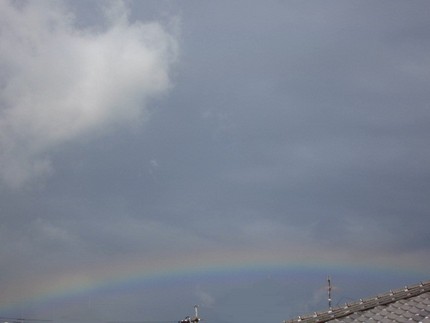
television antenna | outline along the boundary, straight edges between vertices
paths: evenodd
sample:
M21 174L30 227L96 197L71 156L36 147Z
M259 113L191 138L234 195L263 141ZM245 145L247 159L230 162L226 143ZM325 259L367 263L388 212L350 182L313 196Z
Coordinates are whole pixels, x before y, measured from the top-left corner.
M197 323L201 321L202 320L198 315L198 305L196 305L194 306L195 316L191 318L192 317L187 316L184 320L179 321L178 323Z
M332 289L331 284L331 280L330 276L327 277L328 289L328 303L329 309L331 312L332 308L332 300L331 293Z

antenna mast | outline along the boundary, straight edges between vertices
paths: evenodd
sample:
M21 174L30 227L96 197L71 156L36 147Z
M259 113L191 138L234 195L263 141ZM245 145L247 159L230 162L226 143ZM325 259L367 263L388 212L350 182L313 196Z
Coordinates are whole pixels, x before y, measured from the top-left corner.
M328 287L328 303L330 312L332 310L332 306L331 291L332 287L331 286L331 281L330 276L327 277Z

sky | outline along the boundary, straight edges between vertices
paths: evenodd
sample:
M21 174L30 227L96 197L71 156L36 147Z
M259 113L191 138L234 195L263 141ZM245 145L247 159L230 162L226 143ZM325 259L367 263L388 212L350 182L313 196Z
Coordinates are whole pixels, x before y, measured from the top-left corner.
M50 1L0 0L0 316L46 319L61 323L118 322L175 322L193 313L195 303L204 322L229 323L277 322L327 308L327 275L332 281L334 306L430 279L430 146L430 3L426 1L310 1L148 1Z

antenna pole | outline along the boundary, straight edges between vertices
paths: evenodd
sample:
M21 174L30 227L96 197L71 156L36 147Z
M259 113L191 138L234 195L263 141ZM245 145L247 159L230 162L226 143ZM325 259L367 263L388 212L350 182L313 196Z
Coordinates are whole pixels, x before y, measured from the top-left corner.
M331 286L331 281L330 276L327 277L328 287L328 303L330 312L332 310L332 306L331 291L332 287Z

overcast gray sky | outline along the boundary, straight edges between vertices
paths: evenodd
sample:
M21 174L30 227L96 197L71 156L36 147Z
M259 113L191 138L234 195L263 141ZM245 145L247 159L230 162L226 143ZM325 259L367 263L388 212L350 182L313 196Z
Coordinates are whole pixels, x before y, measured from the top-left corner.
M175 321L193 313L193 304L199 304L201 315L209 322L277 322L326 307L326 275L333 276L335 304L430 279L430 146L430 2L424 1L13 1L1 0L0 9L0 316L22 316L52 319L56 322Z

